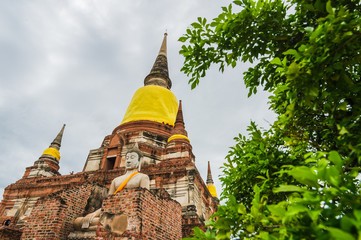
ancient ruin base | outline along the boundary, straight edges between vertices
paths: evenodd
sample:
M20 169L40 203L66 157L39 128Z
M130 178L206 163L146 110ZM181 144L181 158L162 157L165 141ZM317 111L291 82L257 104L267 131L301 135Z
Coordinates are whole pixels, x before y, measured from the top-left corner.
M97 188L103 188L95 184L86 183L81 185L55 193L47 197L38 200L27 221L23 229L23 233L20 239L23 240L34 240L32 239L41 240L66 240L72 228L72 223L75 218L83 213L89 198L91 198L91 193Z
M182 239L182 226L181 207L179 203L171 199L169 195L164 189L151 191L144 189L125 189L119 193L104 200L102 208L103 216L101 220L102 224L99 224L96 233L95 240L122 239L157 239L161 240L178 239ZM111 216L117 216L122 221L127 220L127 225L124 233L121 234L114 232L111 226L112 222ZM119 230L122 226L118 226L115 230ZM118 216L123 216L123 220Z
M84 215L84 210L88 201L92 196L93 190L101 187L88 183L65 190L41 199L37 203L23 228L19 229L12 227L0 227L0 239L42 240L81 239L111 240L122 239L157 239L161 240L182 239L182 209L180 204L171 198L167 192L163 189L156 190L138 189L125 189L115 195L109 197L104 200L102 206L102 213L101 223L104 225L98 224L96 231L90 232L78 232L74 235L74 230L72 224L76 217Z

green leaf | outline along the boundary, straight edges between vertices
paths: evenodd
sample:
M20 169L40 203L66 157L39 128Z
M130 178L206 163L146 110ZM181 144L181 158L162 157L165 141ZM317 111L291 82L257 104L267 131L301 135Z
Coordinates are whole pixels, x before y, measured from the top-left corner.
M351 234L341 230L341 229L330 227L326 227L326 230L330 232L330 233L335 239L350 240L355 240L355 239Z
M320 217L321 211L322 210L311 210L313 211L308 211L308 214L313 222L317 222L318 220L321 216Z
M288 68L287 72L285 73L291 75L298 74L299 70L299 64L298 64L294 62L292 62Z
M319 93L319 92L318 88L314 87L312 87L308 90L310 91L308 92L310 96L315 97L317 97Z
M291 204L288 208L286 214L288 216L294 217L295 216L299 214L300 213L304 212L308 212L310 210L307 207L300 204Z
M312 4L304 4L304 6L307 10L311 11L315 11L315 10Z
M353 212L354 216L356 217L357 221L361 222L361 210L356 210L356 208Z
M219 231L217 234L215 239L218 240L226 240L230 239L231 233L232 232L223 231Z
M199 23L195 22L191 24L194 28L198 28L196 29L202 28L202 27Z
M330 166L326 168L326 180L333 185L337 187L339 186L341 182L340 171L338 171L337 167L334 166Z
M274 189L274 192L278 193L279 192L301 192L305 190L301 188L301 187L293 185L280 185L280 187Z
M202 22L202 26L203 24L205 26L207 22L207 19L205 18L203 18Z
M236 0L232 2L237 5L242 6L243 4L241 0Z
M268 205L267 208L271 213L274 216L272 217L276 217L283 218L285 216L286 212L286 210L284 206L278 205Z
M342 172L343 161L342 160L339 154L335 151L331 151L329 154L329 160L333 163L334 163L337 168L338 171L341 172Z
M314 172L309 168L305 166L299 166L301 167L297 167L289 171L289 174L292 176L299 182L306 185L317 188L319 187L318 180L315 172Z
M271 61L270 60L270 64L273 64L282 66L282 62L281 62L280 58L277 57L275 58Z
M189 38L185 36L182 37L181 36L178 40L178 41L183 42L184 42Z
M339 133L341 136L349 133L345 127L344 126L342 127L341 128L340 130Z
M309 33L314 31L314 28L310 26L309 26L304 29L304 30ZM306 46L305 45L301 45L300 49L302 46L303 48L303 50Z
M191 87L192 91L197 85L197 81L196 80L192 82Z
M246 214L247 213L246 208L243 204L239 204L238 207L237 212L240 214Z
M347 108L348 104L345 100L344 102L340 103L338 107L339 109L343 111L347 111Z
M351 232L352 227L356 227L358 226L354 224L354 219L349 218L351 217L344 216L343 218L342 216L341 223L341 228L342 230L347 232Z
M326 5L326 9L329 14L333 15L334 13L334 9L332 8L331 1L329 0Z
M289 49L286 51L282 53L285 55L296 55L299 53L294 49Z
M246 228L247 231L251 233L253 233L255 231L255 227L252 225L248 225Z

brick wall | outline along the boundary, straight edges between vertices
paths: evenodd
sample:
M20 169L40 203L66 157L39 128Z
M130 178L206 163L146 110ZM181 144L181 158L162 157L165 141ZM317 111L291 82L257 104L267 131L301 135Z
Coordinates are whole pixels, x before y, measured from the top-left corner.
M118 239L156 239L160 240L181 239L182 237L182 225L181 208L180 204L170 198L169 194L163 189L151 192L146 189L125 189L119 193L104 200L102 208L103 211L111 214L122 213L128 215L128 229L120 236L105 229L102 225L98 225L96 236L95 240Z
M3 240L19 240L22 233L23 232L19 229L14 227L8 226L1 226L0 229L0 239Z
M39 199L30 216L26 225L25 225L23 233L21 237L22 240L29 240L38 239L36 240L66 239L69 233L72 229L72 221L83 213L89 197L93 188L98 187L91 184L84 184L51 195L45 198Z
M185 216L183 214L182 223L182 237L184 238L192 236L194 232L193 230L196 226L204 231L206 231L205 224L196 216L191 217Z

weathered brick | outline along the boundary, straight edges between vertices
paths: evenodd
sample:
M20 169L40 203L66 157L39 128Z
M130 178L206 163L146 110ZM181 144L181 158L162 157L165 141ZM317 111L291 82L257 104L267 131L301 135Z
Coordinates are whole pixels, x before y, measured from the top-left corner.
M119 239L127 238L130 239L157 239L161 240L178 239L182 239L182 229L181 208L180 204L169 197L165 198L160 197L152 193L146 189L125 189L121 192L104 200L102 210L109 213L119 213L119 210L129 217L129 223L127 231L121 236L114 235L106 230L100 225L98 225L96 240L115 239L119 237ZM161 190L163 195L168 195L165 190Z

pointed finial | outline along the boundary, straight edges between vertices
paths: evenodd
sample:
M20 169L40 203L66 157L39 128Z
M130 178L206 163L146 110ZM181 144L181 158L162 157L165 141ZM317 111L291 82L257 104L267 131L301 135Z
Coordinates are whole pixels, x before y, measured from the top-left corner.
M176 122L179 121L183 122L182 106L182 100L179 100L178 114L177 115Z
M217 194L212 177L210 166L210 162L208 160L208 168L207 179L206 184L207 182L207 187L212 197L217 198Z
M165 33L164 32L164 36L161 47L159 51L158 55L165 55L163 56L167 57L167 35L169 34Z
M180 99L178 110L174 127L174 134L181 134L187 136L188 136L186 129L185 131L185 126L183 117L182 106L182 102Z
M214 184L211 172L210 163L210 161L208 161L208 169L207 178L207 182L206 180L207 185L212 185Z
M60 149L62 140L63 133L65 128L66 124L65 125L64 123L62 128L56 137L51 144L50 147L54 148L58 150Z
M148 74L144 80L144 86L151 85L155 85L164 87L168 89L170 89L172 84L170 79L169 78L168 70L167 55L167 33L165 33L164 36L162 44L157 57L153 66L150 73Z
M39 157L42 158L46 158L50 156L55 158L55 159L59 161L60 159L60 155L59 151L61 146L62 138L65 126L67 125L65 123L62 128L56 137L50 145L49 148L45 149L45 150L41 156Z

